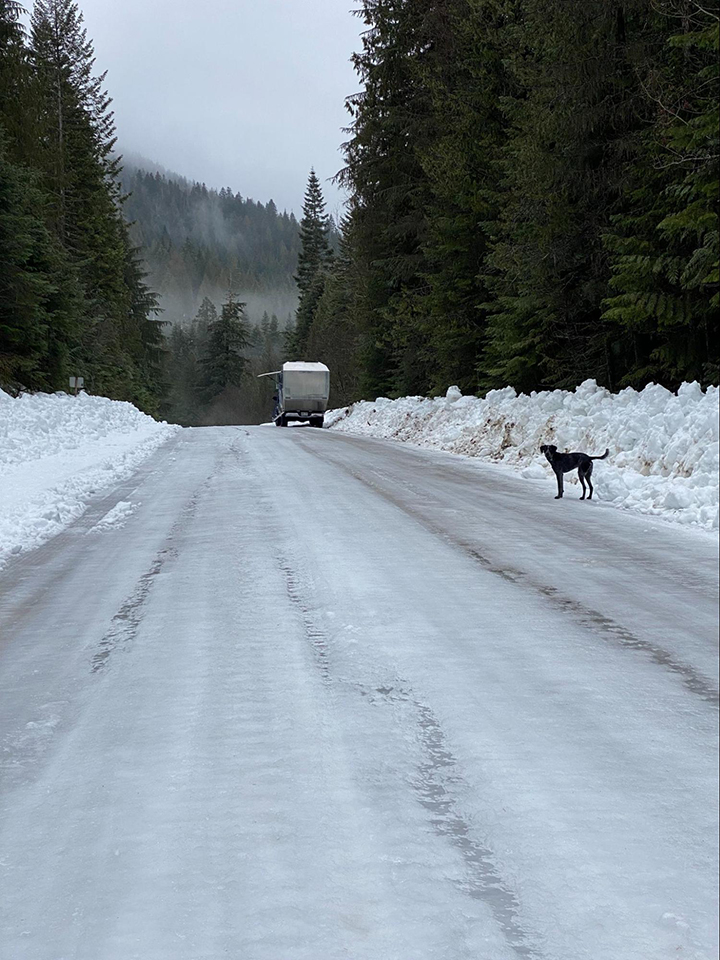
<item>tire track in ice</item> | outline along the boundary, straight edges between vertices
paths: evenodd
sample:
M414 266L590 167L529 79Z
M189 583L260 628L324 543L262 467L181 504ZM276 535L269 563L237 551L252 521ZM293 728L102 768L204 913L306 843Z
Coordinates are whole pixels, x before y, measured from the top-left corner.
M287 594L292 606L298 611L305 636L311 647L324 686L341 685L361 696L366 704L388 703L408 705L423 758L417 768L417 777L411 782L418 801L429 815L429 822L435 833L458 851L466 867L466 881L459 886L464 893L488 907L507 942L518 957L540 960L541 955L530 941L530 936L520 923L520 901L504 881L491 849L473 838L473 826L462 814L452 789L454 785L470 790L458 769L458 760L450 750L439 720L430 707L420 701L404 681L395 680L372 689L357 681L333 676L331 670L331 643L326 632L316 621L308 594L309 587L285 554L277 556L277 564L284 578Z
M394 685L381 686L375 689L388 702L408 704L415 715L420 744L425 758L418 766L417 777L413 784L420 803L430 814L430 823L434 831L458 850L466 866L467 878L461 888L470 897L484 903L491 911L506 940L518 957L539 958L543 955L530 943L531 937L520 922L521 907L517 897L503 880L492 850L474 838L472 825L462 814L452 790L453 784L469 790L458 768L458 761L450 749L438 718L430 708L415 697L411 689L402 681L396 681Z
M277 562L284 579L287 594L292 606L299 612L306 638L310 643L324 684L329 684L331 680L328 656L328 639L324 630L316 624L311 612L311 608L306 598L301 579L297 574L294 567L284 555L277 556Z
M140 577L132 594L125 600L111 620L110 627L98 643L97 650L91 660L91 673L98 673L106 667L111 656L119 647L127 645L135 639L143 619L145 606L156 578L166 563L177 556L178 549L173 542L194 516L201 496L205 492L213 477L214 473L204 480L191 495L181 509L166 538L170 546L163 547L158 553L145 573Z
M688 690L716 708L720 707L720 692L701 674L688 664L684 663L663 648L641 638L617 622L586 605L563 595L557 588L536 582L522 571L506 567L500 568L469 544L447 537L463 549L471 558L488 571L501 577L510 583L528 585L556 607L573 616L580 625L592 628L594 633L602 635L604 639L613 641L617 646L642 652L654 663L677 675Z
M112 619L108 630L98 643L98 648L91 661L91 672L96 673L104 669L114 651L135 639L143 618L145 606L156 578L166 563L177 556L179 548L173 544L195 515L200 499L224 470L235 465L240 459L243 450L235 438L220 448L211 471L196 488L182 507L166 538L170 545L160 550L147 570L139 579L133 592L123 603Z
M135 639L143 616L143 610L155 578L171 555L175 555L175 551L167 548L160 551L145 574L141 576L133 593L126 599L112 619L109 629L98 643L98 649L92 658L91 672L96 673L105 667L111 655L120 645L124 645Z
M395 506L448 544L458 547L485 570L515 585L528 587L556 608L571 616L583 627L590 628L594 635L620 648L633 650L645 655L653 663L674 674L687 690L717 709L720 705L720 692L710 679L659 645L643 639L627 628L596 610L564 595L557 588L537 581L521 570L504 565L500 566L482 554L475 545L453 535L402 499L343 463L320 453L317 449L305 446L306 450L321 460L343 469L352 477Z

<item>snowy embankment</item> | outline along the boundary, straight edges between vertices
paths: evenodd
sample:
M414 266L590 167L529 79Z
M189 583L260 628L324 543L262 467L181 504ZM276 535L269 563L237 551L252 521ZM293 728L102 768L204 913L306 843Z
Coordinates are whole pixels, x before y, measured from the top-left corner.
M326 424L334 429L351 433L412 443L509 465L524 477L547 482L549 495L556 490L551 468L538 449L542 443L555 443L560 450L582 451L599 455L609 448L610 458L596 466L593 478L597 499L622 507L709 529L718 528L718 388L703 390L697 383L683 384L676 395L654 383L639 392L629 388L615 395L588 379L573 392L557 391L517 395L511 387L489 393L484 399L462 395L457 387L450 387L445 398L406 397L395 400L383 398L327 413Z
M13 555L35 547L53 536L82 514L91 498L130 476L140 463L180 428L153 420L129 403L84 394L74 397L63 394L26 395L15 399L0 391L0 567Z

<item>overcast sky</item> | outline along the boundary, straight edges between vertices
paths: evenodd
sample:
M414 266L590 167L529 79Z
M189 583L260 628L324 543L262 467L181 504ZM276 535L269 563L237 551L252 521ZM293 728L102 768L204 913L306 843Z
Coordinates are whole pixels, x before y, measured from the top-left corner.
M120 149L137 152L176 172L216 187L228 186L263 203L272 198L280 208L299 212L310 166L314 166L322 182L330 213L340 210L341 192L327 181L343 165L339 149L348 119L343 99L358 89L358 82L348 58L358 48L362 22L350 13L355 0L168 0L78 0L96 51L98 72L108 70L106 86L114 102Z

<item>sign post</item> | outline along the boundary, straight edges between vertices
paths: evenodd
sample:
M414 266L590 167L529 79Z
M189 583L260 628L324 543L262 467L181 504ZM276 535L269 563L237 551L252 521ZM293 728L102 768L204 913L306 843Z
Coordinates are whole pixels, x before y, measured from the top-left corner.
M69 386L74 389L74 395L77 396L79 389L84 387L84 377L71 376L69 379Z

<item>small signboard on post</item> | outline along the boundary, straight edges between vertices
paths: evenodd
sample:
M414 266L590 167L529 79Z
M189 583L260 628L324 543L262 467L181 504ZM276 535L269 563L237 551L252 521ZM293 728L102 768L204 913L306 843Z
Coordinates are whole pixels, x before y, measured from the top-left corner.
M79 390L84 387L84 377L71 376L69 379L69 383L70 387L74 389L74 395L77 396Z

